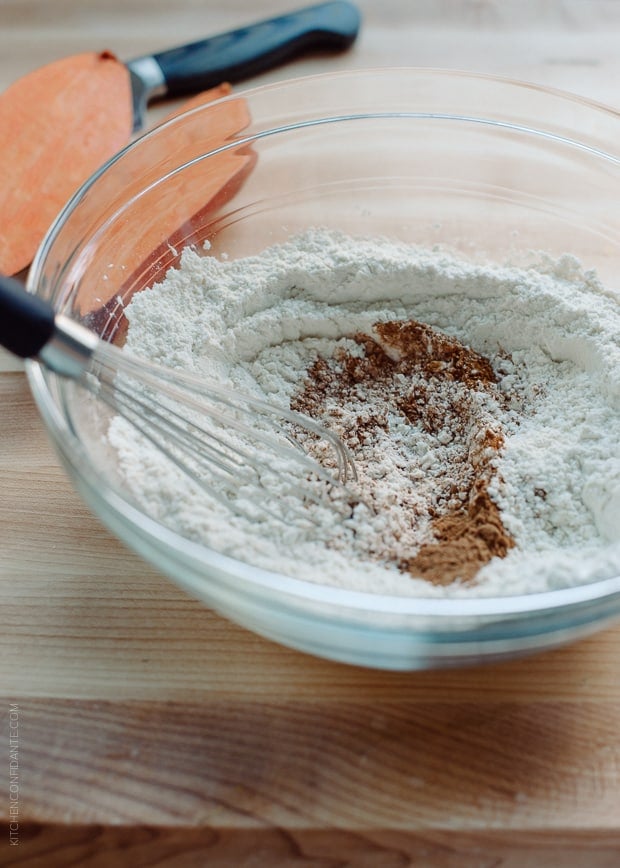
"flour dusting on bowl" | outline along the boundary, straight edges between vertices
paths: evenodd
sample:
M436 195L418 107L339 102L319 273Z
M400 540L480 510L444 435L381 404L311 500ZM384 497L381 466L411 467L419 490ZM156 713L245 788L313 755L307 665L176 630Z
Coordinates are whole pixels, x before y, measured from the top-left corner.
M347 519L337 522L328 507L310 529L268 520L252 524L197 492L161 456L114 419L109 434L135 498L149 513L183 535L253 565L304 580L361 591L412 596L502 596L585 584L620 572L620 311L617 299L570 255L554 261L541 255L531 267L474 264L437 249L421 249L385 239L352 237L315 228L252 256L229 260L185 249L179 268L170 270L162 282L136 295L126 312L129 322L127 350L167 365L198 371L218 382L258 394L322 419L347 442L359 467L361 500Z

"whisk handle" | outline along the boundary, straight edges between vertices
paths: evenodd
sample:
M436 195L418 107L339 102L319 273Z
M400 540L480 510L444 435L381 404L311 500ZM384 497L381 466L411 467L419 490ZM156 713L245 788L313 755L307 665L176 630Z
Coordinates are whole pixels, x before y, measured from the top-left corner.
M55 326L55 313L51 305L43 299L26 291L21 283L9 277L0 274L0 344L15 355L25 358L37 356L54 334Z
M23 358L36 358L49 369L63 376L78 380L89 367L92 358L100 342L97 335L79 323L64 315L56 313L51 305L39 297L27 292L17 280L0 274L0 344L13 353Z

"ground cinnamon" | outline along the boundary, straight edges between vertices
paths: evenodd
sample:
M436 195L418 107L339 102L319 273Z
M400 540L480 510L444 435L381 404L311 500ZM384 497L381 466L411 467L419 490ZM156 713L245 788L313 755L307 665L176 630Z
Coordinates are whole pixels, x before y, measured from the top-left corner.
M292 408L317 418L329 418L354 455L360 476L360 485L365 501L385 511L387 498L381 488L381 451L389 448L411 485L400 488L396 504L387 499L393 533L391 543L368 553L371 558L392 560L402 570L440 585L458 580L472 582L480 568L494 556L503 557L515 543L504 527L498 509L487 490L496 471L494 463L505 439L488 406L505 403L491 361L449 336L421 323L396 321L375 324L372 335L354 334L354 348L338 350L332 358L319 357L310 369L303 390L294 397ZM441 462L415 453L416 431L437 441ZM422 541L407 550L407 539ZM403 434L403 423L410 430ZM422 487L426 496L420 499Z

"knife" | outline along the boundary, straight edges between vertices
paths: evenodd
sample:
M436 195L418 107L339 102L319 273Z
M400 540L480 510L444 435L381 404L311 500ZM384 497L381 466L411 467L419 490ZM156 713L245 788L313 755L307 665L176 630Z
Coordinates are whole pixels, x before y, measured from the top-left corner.
M359 30L361 18L356 6L344 0L337 0L307 7L278 17L265 20L165 51L139 57L126 63L130 76L133 106L133 132L143 128L147 104L153 98L176 97L210 88L225 81L232 83L256 75L309 51L340 51L349 48L355 40Z

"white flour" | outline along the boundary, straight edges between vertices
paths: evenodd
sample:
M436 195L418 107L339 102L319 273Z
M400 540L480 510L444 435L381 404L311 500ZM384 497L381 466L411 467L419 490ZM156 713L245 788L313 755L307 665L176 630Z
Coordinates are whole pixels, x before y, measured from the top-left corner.
M246 562L301 579L363 591L428 596L501 595L527 593L589 582L620 574L620 304L568 254L556 262L544 260L531 269L470 264L438 251L417 249L380 239L355 239L315 229L251 258L229 261L185 250L180 270L170 271L162 283L134 297L126 312L130 325L126 348L159 363L203 372L213 380L259 394L285 406L302 386L307 369L318 356L331 357L337 345L356 352L349 336L360 331L371 335L373 323L414 319L439 329L494 361L500 389L519 397L509 409L492 408L507 435L490 491L516 544L504 559L496 558L480 571L475 585L436 586L399 571L395 564L368 559L367 547L383 537L387 518L366 516L362 509L334 543L334 521L329 512L311 532L264 519L259 527L208 501L121 420L113 420L108 437L119 453L121 470L136 499L150 514L181 533ZM418 479L420 485L450 448L449 432L432 442L421 435L410 447L410 467L398 468L404 482L385 468L387 487Z

